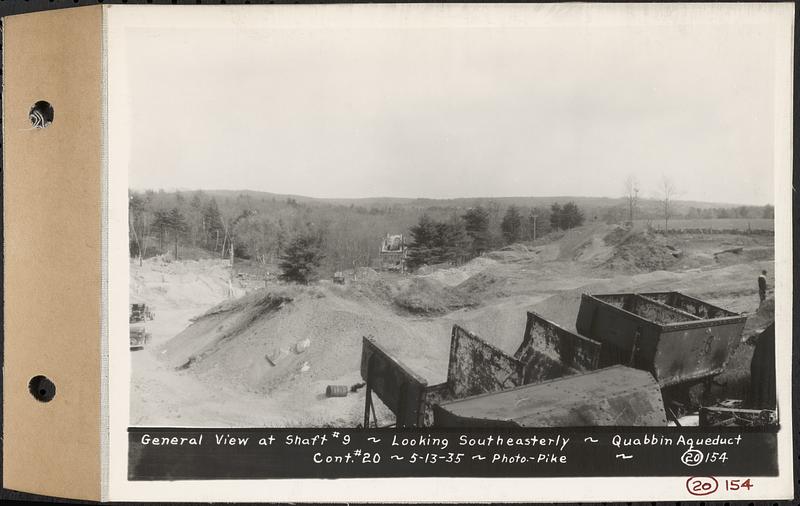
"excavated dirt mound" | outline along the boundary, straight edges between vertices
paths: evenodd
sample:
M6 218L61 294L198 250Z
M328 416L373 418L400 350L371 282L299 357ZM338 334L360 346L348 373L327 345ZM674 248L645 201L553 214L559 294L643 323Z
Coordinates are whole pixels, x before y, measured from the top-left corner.
M176 262L157 257L146 260L141 266L136 262L130 263L130 296L133 301L140 301L158 309L166 308L171 309L193 307L207 307L228 296L229 290L235 298L244 295L246 290L240 279L231 280L230 269L227 261L216 259L188 260Z
M380 273L373 269L368 267L358 267L353 274L355 278L356 282L373 282L380 281L381 278Z
M666 270L676 264L680 255L679 251L667 244L666 240L660 235L651 234L640 232L625 234L618 238L613 237L620 233L615 231L610 239L608 235L606 238L612 240L616 239L619 241L614 246L610 256L602 265L611 270L627 272Z
M422 268L417 272L423 277L437 282L447 286L454 286L459 285L473 276L496 264L496 260L485 257L478 257L460 266L441 269L429 269Z
M394 298L394 304L401 309L417 315L430 315L443 314L450 311L467 307L472 307L478 305L478 300L470 294L457 288L447 287L441 283L426 277L413 278Z
M621 226L614 226L603 238L604 243L610 246L613 246L619 244L625 240L632 233L631 229Z
M434 349L427 342L433 336L447 336L440 323L434 332L427 323L413 326L404 325L404 320L389 308L352 293L309 287L288 286L277 291L261 290L239 299L221 304L196 319L194 323L164 345L158 356L176 371L192 371L208 383L222 383L240 390L265 394L275 391L296 391L317 381L337 382L342 377L354 382L358 377L362 336L374 335L387 347L395 349L418 350L420 354ZM415 360L417 353L412 351L408 356Z
M458 286L458 289L463 293L473 296L478 296L482 294L492 294L493 296L504 295L501 288L504 284L504 279L493 273L489 272L482 272L473 276Z
M204 313L192 319L193 323L162 347L159 358L166 361L175 369L187 369L214 353L222 346L245 332L260 319L268 317L282 308L284 304L292 301L292 297L285 293L266 293L262 291L252 293L241 298L223 302Z
M523 262L535 257L538 253L536 249L520 243L515 243L498 250L487 253L486 257L493 260L509 263Z
M562 261L597 262L607 259L610 255L612 251L603 239L608 233L611 227L603 224L591 224L568 230L558 242L560 249L558 259Z

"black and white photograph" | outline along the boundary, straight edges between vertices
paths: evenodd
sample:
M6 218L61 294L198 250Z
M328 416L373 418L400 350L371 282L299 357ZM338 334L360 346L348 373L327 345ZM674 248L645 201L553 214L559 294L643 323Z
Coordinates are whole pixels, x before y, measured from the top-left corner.
M250 11L193 9L186 18L109 10L109 131L112 198L127 197L127 216L127 249L114 250L113 262L126 261L130 346L112 345L111 384L127 388L128 410L111 412L124 418L127 464L127 483L203 479L327 478L341 498L377 498L364 487L354 497L339 478L430 477L681 477L679 498L704 494L709 483L685 481L691 474L786 478L780 446L787 441L790 331L790 236L786 186L790 172L788 33L777 5L609 5L285 6ZM733 497L731 486L762 494L744 477L715 497ZM539 499L559 497L551 483Z
M333 30L226 33L229 46L210 45L214 37L190 37L182 31L129 33L137 49L128 61L133 115L129 174L131 423L137 425L354 427L359 426L531 426L777 424L774 351L774 244L772 46L760 28L650 26L648 30L583 26L533 29L452 26L442 29Z
M1 3L4 280L2 410L3 497L49 497L98 502L395 503L778 502L797 496L794 312L794 188L795 4L787 2L515 3L335 3L193 0L126 5L126 0Z

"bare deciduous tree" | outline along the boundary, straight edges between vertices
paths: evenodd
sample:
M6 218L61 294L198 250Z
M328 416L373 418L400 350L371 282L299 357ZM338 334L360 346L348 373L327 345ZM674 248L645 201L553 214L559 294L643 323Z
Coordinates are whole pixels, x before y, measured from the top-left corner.
M140 266L143 264L143 258L147 255L148 242L150 230L149 231L148 213L146 210L147 204L145 200L138 195L132 194L129 197L129 233L136 245L138 260Z
M625 197L628 203L629 217L630 224L633 225L634 218L634 214L638 205L638 200L639 186L637 178L631 174L626 179L624 185Z
M673 213L674 200L678 192L673 182L666 175L662 175L658 188L659 195L659 199L661 206L662 213L665 223L665 233L668 233L668 226L669 220Z

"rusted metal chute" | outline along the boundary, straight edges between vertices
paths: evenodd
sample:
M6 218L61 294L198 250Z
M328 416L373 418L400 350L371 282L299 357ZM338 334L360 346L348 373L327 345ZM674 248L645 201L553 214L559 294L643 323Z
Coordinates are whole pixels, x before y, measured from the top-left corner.
M700 382L708 382L723 370L730 354L738 343L747 318L677 292L627 293L582 296L574 333L533 312L529 312L523 340L515 354L511 356L458 325L453 326L446 383L431 386L377 345L373 339L365 338L362 359L362 376L368 384L364 425L369 426L373 390L396 415L398 426L424 426L470 422L480 426L508 423L530 426L582 421L587 425L665 425L667 416L677 423L678 418L673 407L678 397ZM560 403L552 399L553 392L568 392L572 399ZM549 402L558 415L543 415L540 408ZM512 393L524 391L530 401L523 402ZM599 398L608 400L602 406L594 405Z
M401 427L417 426L419 422L423 395L428 383L378 345L372 337L364 337L362 343L361 375L366 383L363 427L377 426L372 394L374 393L394 412L396 420L395 427Z
M525 385L493 393L480 395L443 403L434 407L436 427L562 427L585 426L665 426L667 422L659 386L648 372L622 366L614 366L582 374L578 374L539 383Z

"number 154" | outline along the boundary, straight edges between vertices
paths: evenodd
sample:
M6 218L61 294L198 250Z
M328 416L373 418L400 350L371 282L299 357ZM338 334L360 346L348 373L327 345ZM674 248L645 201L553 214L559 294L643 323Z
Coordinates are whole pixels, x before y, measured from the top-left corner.
M749 478L744 480L736 479L726 479L725 484L726 490L735 491L741 489L745 489L750 490L753 486Z

